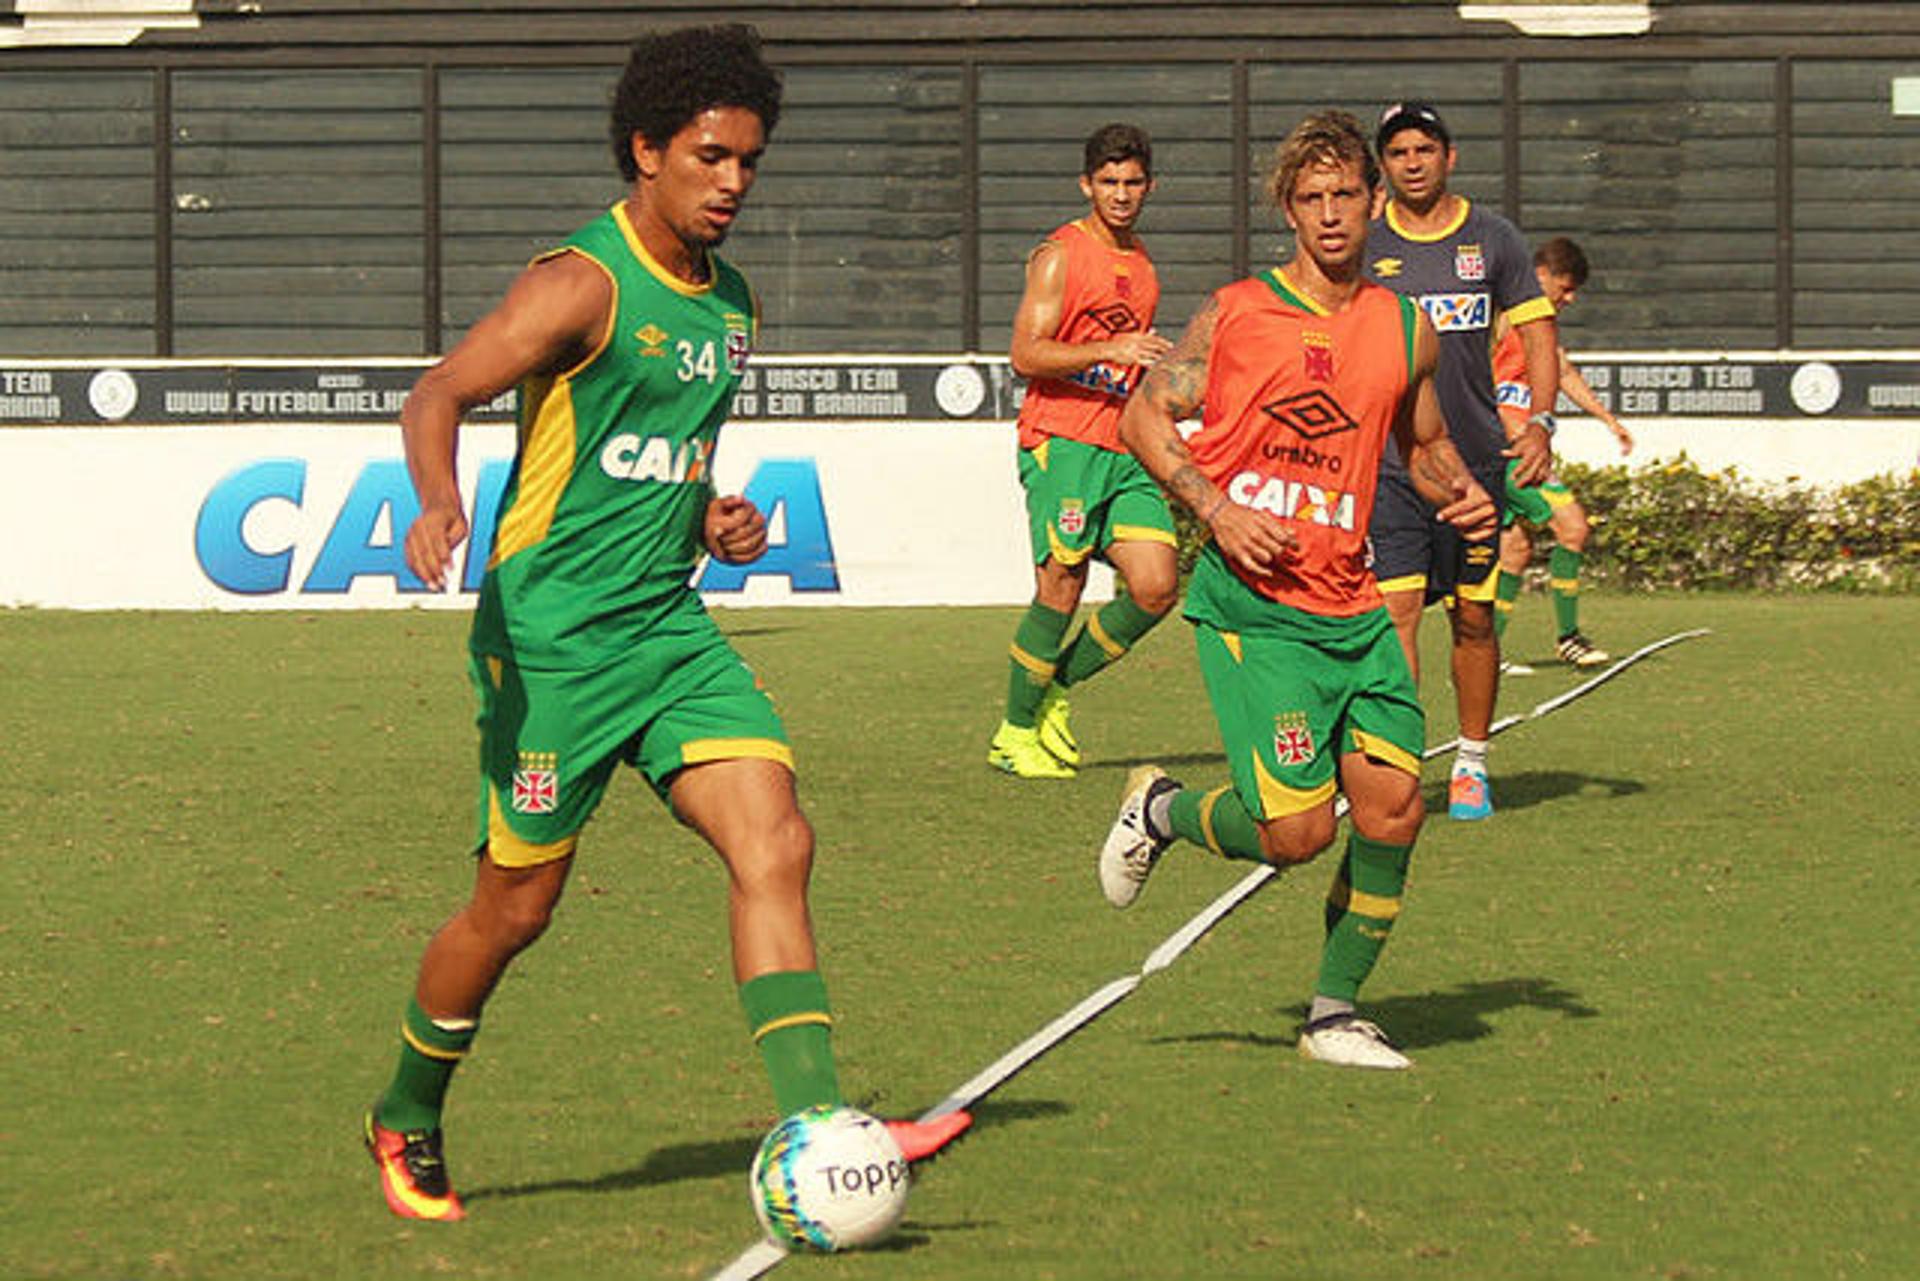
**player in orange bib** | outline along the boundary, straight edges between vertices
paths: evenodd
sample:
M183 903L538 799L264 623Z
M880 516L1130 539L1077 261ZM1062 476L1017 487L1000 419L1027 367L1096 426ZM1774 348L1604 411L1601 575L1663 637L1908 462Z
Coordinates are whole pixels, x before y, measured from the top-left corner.
M1611 658L1582 632L1579 620L1580 572L1591 530L1585 509L1555 473L1535 486L1520 486L1509 477L1494 605L1495 634L1503 639L1535 549L1531 528L1546 527L1554 539L1549 558L1549 588L1557 629L1555 652L1559 660L1576 667L1600 666ZM1511 432L1535 414L1521 335L1513 326L1498 324L1492 359L1497 405ZM1555 237L1538 246L1534 255L1535 274L1557 317L1573 304L1591 271L1582 247L1568 237ZM1631 433L1592 390L1556 340L1560 391L1578 408L1603 422L1618 441L1622 454L1630 453L1634 443ZM1500 671L1509 675L1532 675L1533 667L1502 658Z
M1482 539L1497 529L1497 511L1448 438L1434 386L1439 340L1419 306L1363 279L1361 265L1378 171L1358 120L1332 110L1304 121L1281 145L1268 191L1296 236L1295 254L1285 266L1214 292L1170 355L1151 370L1121 418L1121 437L1152 474L1211 528L1212 539L1193 575L1185 607L1232 773L1232 783L1207 791L1182 788L1153 765L1134 770L1097 865L1102 890L1115 907L1130 905L1165 849L1178 837L1226 857L1291 865L1313 859L1335 839L1335 790L1346 791L1353 827L1328 898L1320 972L1298 1048L1305 1057L1344 1066L1403 1069L1411 1064L1379 1027L1357 1015L1354 1002L1398 915L1410 854L1424 815L1419 780L1425 728L1413 677L1369 562L1368 533L1383 451L1395 440L1415 486L1449 524ZM1200 410L1201 429L1185 441L1175 424Z
M1133 228L1152 189L1150 140L1137 126L1110 123L1087 138L1080 187L1090 206L1086 215L1053 231L1028 257L1025 288L1014 318L1010 357L1014 371L1029 380L1018 422L1018 468L1026 502L1036 593L1010 645L1009 682L1004 717L990 742L989 764L1021 778L1070 778L1082 757L1069 725L1066 691L1124 656L1171 608L1178 594L1177 541L1165 496L1118 439L1118 416L1144 370L1172 346L1152 328L1160 290L1152 262ZM1111 562L1125 589L1090 616L1076 636L1068 636L1094 557Z

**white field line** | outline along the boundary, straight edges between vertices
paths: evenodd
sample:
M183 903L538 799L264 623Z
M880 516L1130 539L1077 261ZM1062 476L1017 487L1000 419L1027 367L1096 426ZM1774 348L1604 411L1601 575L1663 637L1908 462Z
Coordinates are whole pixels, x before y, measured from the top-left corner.
M1133 993L1144 978L1165 969L1223 919L1280 874L1273 865L1263 865L1250 872L1153 949L1136 972L1111 980L988 1065L919 1117L924 1122L974 1105L1083 1027ZM1680 632L1649 644L1614 662L1604 671L1525 712L1501 718L1490 727L1489 738L1523 723L1545 717L1601 686L1652 653L1687 640L1711 634L1708 628ZM713 1276L710 1281L752 1281L777 1267L787 1257L784 1249L764 1239L751 1246ZM1426 748L1421 759L1429 761L1456 747L1457 738ZM1343 794L1336 800L1336 818L1345 815L1347 802Z

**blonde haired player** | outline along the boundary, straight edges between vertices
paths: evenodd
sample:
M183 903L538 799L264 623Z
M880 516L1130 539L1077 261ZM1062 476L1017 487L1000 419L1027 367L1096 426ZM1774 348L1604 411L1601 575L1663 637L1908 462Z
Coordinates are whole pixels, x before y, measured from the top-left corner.
M1497 528L1497 511L1448 439L1434 386L1439 341L1416 304L1364 279L1361 271L1378 171L1357 119L1329 111L1298 125L1279 148L1269 192L1296 238L1289 263L1218 290L1204 304L1171 354L1151 371L1121 417L1121 435L1149 471L1208 526L1211 536L1192 577L1185 608L1228 759L1232 781L1209 791L1183 788L1152 765L1134 771L1097 864L1102 891L1114 907L1130 906L1165 849L1178 837L1224 857L1289 865L1311 860L1335 840L1335 791L1346 791L1352 830L1327 900L1320 970L1299 1049L1306 1057L1343 1066L1398 1069L1410 1063L1377 1025L1359 1016L1354 1003L1399 914L1410 854L1424 815L1418 779L1426 726L1413 678L1368 558L1372 500L1388 440L1396 440L1414 484L1443 520L1472 538L1489 537ZM1197 412L1201 428L1184 440L1176 424Z

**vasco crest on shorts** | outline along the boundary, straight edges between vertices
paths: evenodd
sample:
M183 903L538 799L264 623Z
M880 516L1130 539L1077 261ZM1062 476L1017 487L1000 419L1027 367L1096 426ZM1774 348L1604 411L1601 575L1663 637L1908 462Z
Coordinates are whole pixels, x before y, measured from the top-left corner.
M1276 716L1274 742L1276 759L1280 765L1305 765L1315 758L1315 745L1305 712L1288 712Z
M515 812L526 814L551 814L557 807L557 753L524 751L519 754L519 765L513 774L511 806Z
M1059 528L1065 535L1076 536L1085 530L1087 520L1083 501L1078 499L1062 499L1056 521Z

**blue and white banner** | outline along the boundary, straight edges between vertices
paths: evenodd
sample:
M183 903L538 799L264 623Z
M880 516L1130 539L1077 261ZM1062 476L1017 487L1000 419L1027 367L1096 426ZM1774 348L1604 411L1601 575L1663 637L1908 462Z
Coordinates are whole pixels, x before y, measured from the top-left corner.
M399 546L417 507L393 426L320 425L0 430L0 606L196 609L468 608L480 581L514 444L510 426L480 423L463 429L460 472L474 534L456 556L454 585L436 594L408 572ZM721 492L746 493L770 518L768 552L748 566L705 563L695 582L711 605L877 605L1010 604L1030 599L1033 582L1011 424L740 424L724 429L713 472ZM1102 571L1089 596L1111 593L1111 579Z

